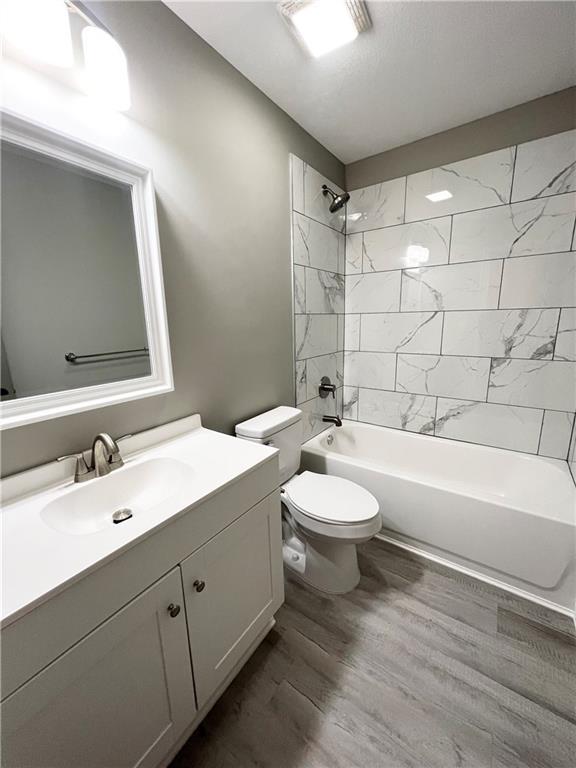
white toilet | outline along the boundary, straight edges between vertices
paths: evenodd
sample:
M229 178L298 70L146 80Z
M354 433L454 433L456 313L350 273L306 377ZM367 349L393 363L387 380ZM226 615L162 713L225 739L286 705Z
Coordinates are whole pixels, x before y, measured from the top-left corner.
M283 550L284 562L289 571L316 589L333 594L341 594L356 588L360 578L357 560L356 545L370 539L380 530L381 522L378 502L372 494L355 483L339 477L305 471L298 475L301 450L301 410L282 406L236 425L236 436L279 448L280 479L283 508Z

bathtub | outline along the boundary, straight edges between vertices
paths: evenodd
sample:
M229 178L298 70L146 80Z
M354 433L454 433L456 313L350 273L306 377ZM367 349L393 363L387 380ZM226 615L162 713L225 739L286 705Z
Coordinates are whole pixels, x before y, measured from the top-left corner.
M302 445L302 469L336 475L355 481L372 492L379 501L382 518L382 537L573 616L576 598L576 490L566 462L344 420L341 428L333 427Z

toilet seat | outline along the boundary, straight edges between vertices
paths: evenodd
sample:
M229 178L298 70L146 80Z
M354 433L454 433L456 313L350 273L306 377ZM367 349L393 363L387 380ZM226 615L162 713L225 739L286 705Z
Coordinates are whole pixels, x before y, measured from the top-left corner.
M316 523L332 526L363 527L379 518L379 505L376 499L370 492L353 482L339 477L306 471L289 480L283 487L283 497L298 520L305 526L307 519Z

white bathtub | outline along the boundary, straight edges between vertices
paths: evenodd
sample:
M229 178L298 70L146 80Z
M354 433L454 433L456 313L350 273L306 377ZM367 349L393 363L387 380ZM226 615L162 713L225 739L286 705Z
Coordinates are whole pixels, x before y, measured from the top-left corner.
M510 451L431 437L344 420L342 428L334 427L302 445L302 468L340 476L355 481L372 492L380 503L384 536L526 596L572 613L576 598L576 490L565 462L522 454Z

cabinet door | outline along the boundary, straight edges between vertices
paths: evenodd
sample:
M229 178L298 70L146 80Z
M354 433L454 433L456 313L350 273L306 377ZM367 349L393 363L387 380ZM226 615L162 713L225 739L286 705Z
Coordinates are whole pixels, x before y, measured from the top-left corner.
M277 492L262 501L216 536L181 564L198 706L202 706L233 669L283 602L283 578L280 500Z
M177 567L6 699L2 706L2 768L126 768L155 766L194 717L195 705L180 572ZM182 608L177 616L171 616L168 607L171 603Z

